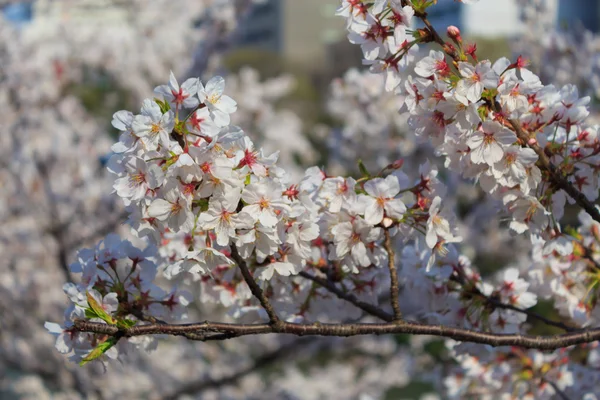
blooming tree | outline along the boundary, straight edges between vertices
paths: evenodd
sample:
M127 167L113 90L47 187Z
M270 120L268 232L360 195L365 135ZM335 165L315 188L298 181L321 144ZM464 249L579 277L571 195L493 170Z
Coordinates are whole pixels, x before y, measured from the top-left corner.
M600 144L597 128L586 124L588 97L580 98L576 87L544 85L522 59L478 60L476 46L465 44L457 27L448 27L445 38L428 23L427 10L436 2L420 0L343 0L337 13L346 19L349 41L360 46L372 73L383 74L385 90L402 97L411 135L432 147L434 155L443 161L442 171L429 159L412 172L401 159L374 170L358 161L359 176L333 176L318 167L310 167L297 182L279 165L278 154L263 151L231 121L238 107L223 78L177 80L174 76L154 90L154 97L144 100L138 113L118 110L112 122L122 133L107 167L115 178L113 187L127 208L129 225L143 246L110 234L93 249L82 249L70 269L81 278L63 288L71 302L62 324L46 322L47 329L56 336L56 348L81 364L115 359L138 350L150 350L157 346L157 335L181 336L192 341L221 341L249 336L260 338L267 334L340 337L393 334L428 335L444 338L456 365L439 372L448 397L519 398L584 397L592 400L598 391L597 304L600 263L600 210L597 206ZM457 213L441 174L447 170L475 183L507 223L505 229L527 244L528 256L502 268L494 277L484 277L462 248L468 246L460 231ZM196 298L203 304L220 304L228 310L228 321L180 322L193 315L189 307ZM579 223L565 226L565 210L579 209ZM549 300L556 316L541 315L533 307ZM537 335L530 332L533 321L553 329L552 333ZM426 54L419 55L418 46L429 46ZM166 287L157 278L168 279Z
M61 288L65 282L73 279L69 266L74 250L116 230L128 238L128 232L121 226L126 216L122 202L111 194L114 182L105 165L113 142L106 132L110 121L98 120L70 89L83 83L89 70L102 70L133 98L151 89L157 76L168 75L170 66L178 73L186 68L197 42L205 40L208 26L222 25L223 38L235 28L233 2L193 2L191 9L182 2L136 2L126 3L132 24L115 26L114 21L83 21L66 13L60 18L52 20L39 15L29 24L16 29L4 20L0 25L0 113L3 121L0 179L2 190L0 205L0 248L3 254L0 284L0 323L2 327L0 361L0 395L40 398L48 396L71 398L92 393L107 397L121 395L136 397L145 396L149 381L161 386L165 395L185 389L184 385L201 377L217 378L228 373L227 366L233 360L242 367L253 364L257 347L274 356L280 355L278 345L305 346L288 340L275 343L258 340L236 348L230 357L214 362L214 349L162 345L157 355L164 360L179 360L185 354L192 360L180 369L174 369L141 355L128 363L141 367L118 371L114 369L98 378L98 370L65 368L63 357L49 350L53 341L43 327L43 320L59 318L66 304ZM254 120L253 133L269 132L283 123L271 103L286 92L292 84L289 79L261 82L249 71L232 90L236 97L253 98L252 108L241 103L236 118L247 127ZM162 25L170 34L157 37L147 23L161 13L169 22ZM185 368L199 373L179 384ZM203 14L207 25L196 29L193 19ZM53 6L67 10L71 1L52 1ZM209 315L215 307L204 306L202 315ZM299 124L292 119L290 134L294 134ZM388 350L390 361L407 355L397 355ZM46 2L38 1L34 7L43 7ZM306 143L297 138L289 144ZM220 48L212 56L218 59Z

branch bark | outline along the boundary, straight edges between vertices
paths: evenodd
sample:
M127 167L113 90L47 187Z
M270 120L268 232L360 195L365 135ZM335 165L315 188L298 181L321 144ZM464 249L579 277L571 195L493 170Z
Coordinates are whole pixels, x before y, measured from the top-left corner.
M362 310L369 314L377 317L387 322L393 321L394 317L390 314L379 308L371 304L362 301L358 299L354 295L347 293L335 286L334 283L315 276L302 270L299 275L316 283L325 288L332 293L336 295L339 299L347 301Z
M385 228L384 232L385 236L384 247L388 255L388 267L390 274L390 299L394 315L394 320L398 321L402 319L402 315L399 304L399 291L398 276L396 267L395 262L395 253L391 241L389 230Z
M192 382L185 385L176 391L163 397L166 400L174 400L183 395L191 395L200 393L205 390L214 389L229 385L235 384L240 379L249 374L278 362L285 358L292 356L297 355L299 350L308 345L314 342L314 339L307 338L299 339L292 343L281 347L256 359L252 364L229 375L215 379L209 378L205 380L197 382Z
M275 311L267 298L252 276L244 259L240 255L235 245L231 243L231 253L232 257L237 264L241 272L253 295L257 298L267 314L272 325L277 325L280 321Z
M541 147L537 144L528 144L530 136L521 126L518 121L512 120L508 120L520 140L534 150L538 156L538 163L543 169L547 171L552 182L557 187L563 190L583 209L596 221L600 223L600 212L592 202L581 192L559 173Z
M494 347L503 346L516 346L526 348L542 350L554 350L570 346L593 342L600 340L600 328L598 328L552 336L537 336L517 334L504 334L480 332L468 329L448 327L440 325L429 325L406 321L394 321L390 323L375 324L371 323L339 324L326 324L317 322L309 324L299 324L280 321L276 324L237 324L206 321L202 323L190 324L152 324L136 326L126 329L111 325L90 322L83 320L75 320L74 329L80 332L89 332L118 337L131 337L158 334L162 335L185 336L192 340L223 340L235 337L272 333L289 334L299 336L327 336L346 337L362 335L404 334L437 336L462 341L489 345Z

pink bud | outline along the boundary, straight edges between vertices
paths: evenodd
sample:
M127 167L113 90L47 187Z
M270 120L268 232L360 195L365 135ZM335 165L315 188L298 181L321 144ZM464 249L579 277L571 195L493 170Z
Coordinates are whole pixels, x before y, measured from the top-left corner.
M398 169L402 168L404 161L403 159L398 159L391 164L391 168L394 169Z
M462 42L461 33L458 27L454 26L450 25L452 26L448 26L447 31L447 35L453 40L457 42Z
M528 141L528 145L532 146L537 144L537 140L534 138L530 138Z

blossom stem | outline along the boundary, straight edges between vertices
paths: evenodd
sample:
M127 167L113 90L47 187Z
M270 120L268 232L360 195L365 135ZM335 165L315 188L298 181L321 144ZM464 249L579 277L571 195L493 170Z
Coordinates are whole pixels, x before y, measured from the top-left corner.
M385 236L384 247L388 255L388 266L390 274L390 299L393 310L394 316L394 320L397 321L402 320L402 315L399 304L399 288L397 271L395 263L395 252L392 245L389 230L386 228L384 232Z
M235 245L231 243L231 256L238 265L244 279L248 285L253 295L257 298L269 317L270 324L275 325L279 324L281 322L272 306L264 293L252 276L244 259L240 255Z
M539 158L538 162L541 167L549 173L551 181L559 188L563 190L586 212L597 222L600 222L600 213L593 203L587 199L587 197L564 178L560 174L547 156L542 148L537 144L530 144L529 146L535 151ZM519 122L509 119L509 122L520 140L527 144L529 139L528 133L524 131Z
M318 284L337 296L339 299L347 301L362 310L387 322L392 322L394 319L392 315L381 309L371 304L362 301L358 299L352 294L338 288L334 283L319 277L313 275L302 270L299 275Z

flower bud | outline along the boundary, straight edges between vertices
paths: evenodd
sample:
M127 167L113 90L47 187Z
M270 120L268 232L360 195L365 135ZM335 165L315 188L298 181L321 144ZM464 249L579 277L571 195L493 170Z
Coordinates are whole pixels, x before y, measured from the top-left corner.
M404 161L403 159L399 159L395 161L394 160L393 165L392 163L394 169L398 169L402 168Z
M444 52L452 57L454 57L456 53L456 48L452 43L446 42L443 46L443 50Z
M447 34L449 38L451 38L454 42L458 43L462 43L462 39L460 31L458 27L452 25L447 27Z
M386 169L391 169L395 170L400 169L402 168L404 161L403 159L399 159L397 160L396 160L392 163L386 166Z
M528 143L529 146L532 146L537 144L537 140L534 138L530 138L527 143Z

